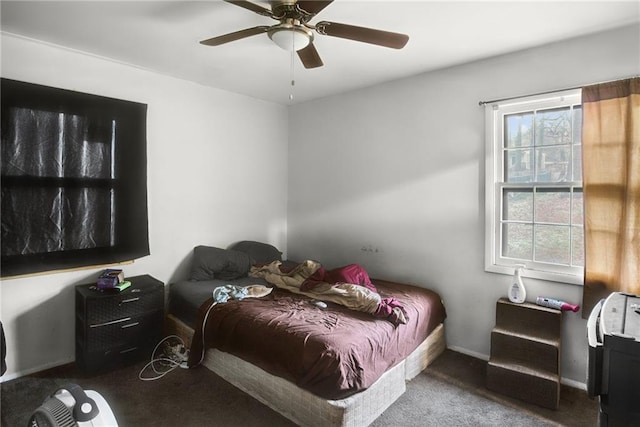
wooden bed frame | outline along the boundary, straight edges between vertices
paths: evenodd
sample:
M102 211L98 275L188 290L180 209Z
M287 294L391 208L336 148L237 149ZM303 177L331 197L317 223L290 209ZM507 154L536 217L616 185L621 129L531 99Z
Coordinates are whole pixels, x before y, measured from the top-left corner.
M297 424L307 426L334 426L365 427L371 423L406 391L406 383L421 372L446 349L444 325L440 324L432 332L406 359L388 370L369 388L346 398L338 400L325 400L311 393L282 378L269 374L260 368L230 354L214 349L207 350L203 365L233 385ZM166 319L166 333L179 336L184 340L186 346L190 347L194 330L170 313Z

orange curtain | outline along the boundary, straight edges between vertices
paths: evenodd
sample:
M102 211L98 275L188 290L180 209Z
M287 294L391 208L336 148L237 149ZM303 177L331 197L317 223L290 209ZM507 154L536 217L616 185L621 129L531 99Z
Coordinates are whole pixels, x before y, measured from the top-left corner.
M616 291L640 295L640 76L630 79L584 87L582 91L583 117L583 181L585 225L585 280L583 292L583 317L587 317L595 304L601 299Z

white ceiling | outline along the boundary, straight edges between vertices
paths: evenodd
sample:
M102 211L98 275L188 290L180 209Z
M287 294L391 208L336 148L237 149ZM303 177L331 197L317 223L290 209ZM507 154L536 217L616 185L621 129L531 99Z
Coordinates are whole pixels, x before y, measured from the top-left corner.
M325 65L315 69L304 69L296 57L278 47L264 34L215 47L201 46L200 40L259 25L274 25L276 21L222 1L3 1L1 5L1 28L3 32L43 41L206 85L281 104L296 103L454 65L577 36L600 31L640 21L640 5L639 1L441 1L367 1L337 0L311 20L311 24L325 20L409 34L410 39L405 49L395 50L333 37L317 35L314 43ZM268 0L255 2L268 8ZM296 85L291 88L292 75ZM288 98L293 90L293 102Z

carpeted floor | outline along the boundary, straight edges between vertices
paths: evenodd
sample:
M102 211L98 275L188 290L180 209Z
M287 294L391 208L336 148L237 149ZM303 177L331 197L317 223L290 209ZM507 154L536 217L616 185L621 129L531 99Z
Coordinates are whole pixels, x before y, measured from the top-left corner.
M88 375L79 372L71 365L1 383L1 426L6 427L26 427L30 416L48 395L67 382L77 383L85 389L98 391L109 403L121 427L156 426L293 426L291 422L232 386L205 368L198 368L190 370L178 369L155 381L141 381L137 376L144 362L101 374ZM487 362L448 350L424 372L408 383L406 392L371 425L375 427L390 426L545 426L550 425L597 426L597 402L589 399L584 391L563 387L559 409L554 411L527 404L489 391L483 386Z

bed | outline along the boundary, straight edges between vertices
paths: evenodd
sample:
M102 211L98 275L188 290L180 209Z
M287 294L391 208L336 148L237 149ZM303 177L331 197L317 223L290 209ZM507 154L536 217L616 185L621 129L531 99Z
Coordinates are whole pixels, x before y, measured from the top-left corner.
M243 241L227 249L199 246L195 248L190 279L171 284L169 290L168 332L182 337L191 349L189 366L203 365L248 394L300 425L365 426L370 424L406 390L406 382L416 376L445 349L444 330L445 309L437 293L420 287L374 279L370 281L380 296L400 303L406 315L405 323L395 322L388 318L354 310L333 302L317 305L317 299L277 287L263 278L249 276L252 266L282 263L281 271L291 271L299 263L282 261L280 252L271 245L258 242ZM214 290L229 286L239 289L252 285L269 291L259 297L247 297L219 302L212 297Z

